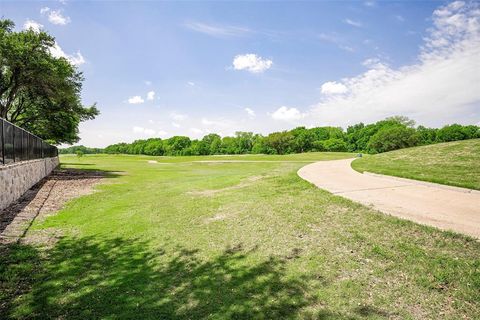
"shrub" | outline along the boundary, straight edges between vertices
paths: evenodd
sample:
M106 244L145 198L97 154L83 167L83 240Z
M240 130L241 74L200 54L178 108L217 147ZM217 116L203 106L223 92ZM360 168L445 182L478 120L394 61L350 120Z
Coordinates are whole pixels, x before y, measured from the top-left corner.
M412 147L417 145L419 141L419 136L415 129L402 126L394 126L390 127L385 127L381 129L375 134L371 137L369 141L367 146L367 150L372 153L378 153L390 151L403 148Z
M467 126L463 126L458 124L451 124L453 125L448 125L438 130L437 135L437 142L445 142L462 140L476 138L480 138L480 127L472 125Z
M347 151L347 143L341 139L337 138L332 138L321 142L323 143L324 150L330 152L342 152Z

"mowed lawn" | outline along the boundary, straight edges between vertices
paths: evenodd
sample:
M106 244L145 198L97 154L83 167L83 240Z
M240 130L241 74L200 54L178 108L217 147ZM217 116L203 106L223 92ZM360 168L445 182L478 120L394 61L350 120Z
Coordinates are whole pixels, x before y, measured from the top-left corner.
M16 245L3 247L0 255L1 287L0 303L2 318L113 319L386 319L449 319L476 318L480 313L480 243L467 237L426 227L385 215L317 188L297 176L296 171L308 161L345 158L353 155L310 153L301 155L274 156L186 157L172 158L137 156L65 156L61 158L65 167L115 171L94 193L72 201L60 212L34 224L30 235L52 233L64 235L60 240L42 245ZM192 162L199 161L237 160L259 162Z
M366 171L426 181L480 190L480 139L450 142L399 150L366 157L356 160L352 163L352 167L356 170L362 172Z

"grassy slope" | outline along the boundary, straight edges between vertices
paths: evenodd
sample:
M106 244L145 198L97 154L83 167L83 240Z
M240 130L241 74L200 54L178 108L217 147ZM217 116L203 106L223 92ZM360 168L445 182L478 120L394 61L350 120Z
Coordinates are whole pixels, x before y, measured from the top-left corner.
M356 170L361 172L366 171L395 176L433 182L450 185L480 190L480 138L471 140L452 142L405 149L366 157L356 160L352 163L352 167Z
M35 224L33 232L62 231L66 236L52 247L41 250L34 246L21 245L3 248L0 260L3 293L0 297L0 312L14 318L198 319L257 318L342 318L354 319L391 317L405 319L474 317L480 313L480 244L471 239L386 216L316 188L299 178L295 173L304 163L191 163L185 158L165 159L170 164L148 164L146 160L153 157L119 156L87 156L79 160L74 157L63 157L62 161L71 167L121 171L119 175L98 188L98 192L73 201L59 213ZM331 155L308 154L285 157L291 160L332 158Z

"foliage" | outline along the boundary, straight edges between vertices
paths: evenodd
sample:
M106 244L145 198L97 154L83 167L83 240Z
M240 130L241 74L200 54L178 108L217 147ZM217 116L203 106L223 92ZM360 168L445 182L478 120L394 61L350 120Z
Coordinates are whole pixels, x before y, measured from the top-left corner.
M54 57L51 52L56 46L55 39L44 31L37 32L33 30L14 31L14 23L9 20L0 20L0 116L54 144L65 143L73 143L78 141L78 127L80 122L94 118L100 113L95 105L88 107L82 106L80 94L82 87L83 75L77 68L66 59L61 57Z
M385 127L381 129L370 138L367 146L367 150L371 153L378 153L390 151L405 148L416 146L418 144L419 138L417 133L415 129L398 125L400 126L391 126Z
M343 152L347 151L347 146L346 142L339 138L332 138L323 141L319 141L320 143L318 147L318 151L337 152Z
M84 154L97 154L102 153L105 151L103 149L97 148L92 148L86 147L82 145L78 145L80 146L73 146L66 148L60 148L59 151L60 154L77 154L79 151L83 153Z
M441 142L445 142L463 140L475 138L480 138L480 127L472 125L466 126L462 126L458 124L451 124L453 125L448 125L438 130L437 135L437 141Z
M348 127L346 131L339 127L318 127L312 128L298 127L289 131L275 132L265 136L248 132L236 132L235 136L221 137L217 134L212 133L205 136L200 140L191 140L187 137L177 136L166 139L155 138L144 140L137 140L130 144L120 143L108 146L104 151L111 154L140 154L160 156L236 154L285 154L318 151L341 152L347 151L354 152L379 153L398 149L447 141L480 138L480 126L464 126L456 124L437 129L422 126L414 127L414 121L402 116L395 116L367 125L360 123ZM60 153L65 153L62 149Z
M422 145L426 145L435 143L437 139L437 135L438 129L434 128L427 128L423 126L418 126L417 131L419 139L419 144Z

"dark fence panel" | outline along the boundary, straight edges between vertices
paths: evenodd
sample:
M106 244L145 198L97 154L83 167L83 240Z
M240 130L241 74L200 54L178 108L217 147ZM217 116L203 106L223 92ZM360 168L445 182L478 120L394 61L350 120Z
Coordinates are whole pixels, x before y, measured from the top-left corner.
M23 142L23 133L21 128L17 127L13 127L14 135L14 147L13 145L14 151L14 155L15 161L21 161L26 159L22 159L23 154L22 150L24 149L22 148Z
M18 127L3 119L0 119L0 165L10 164L10 163L58 156L58 148L47 143L38 137Z
M5 164L13 163L15 161L14 154L14 126L9 123L5 121L4 120L3 131L4 135L3 139L3 143L4 163Z
M3 148L4 150L3 143L4 139L3 138L3 131L4 124L3 126L3 122L0 118L0 165L4 163L4 155Z

